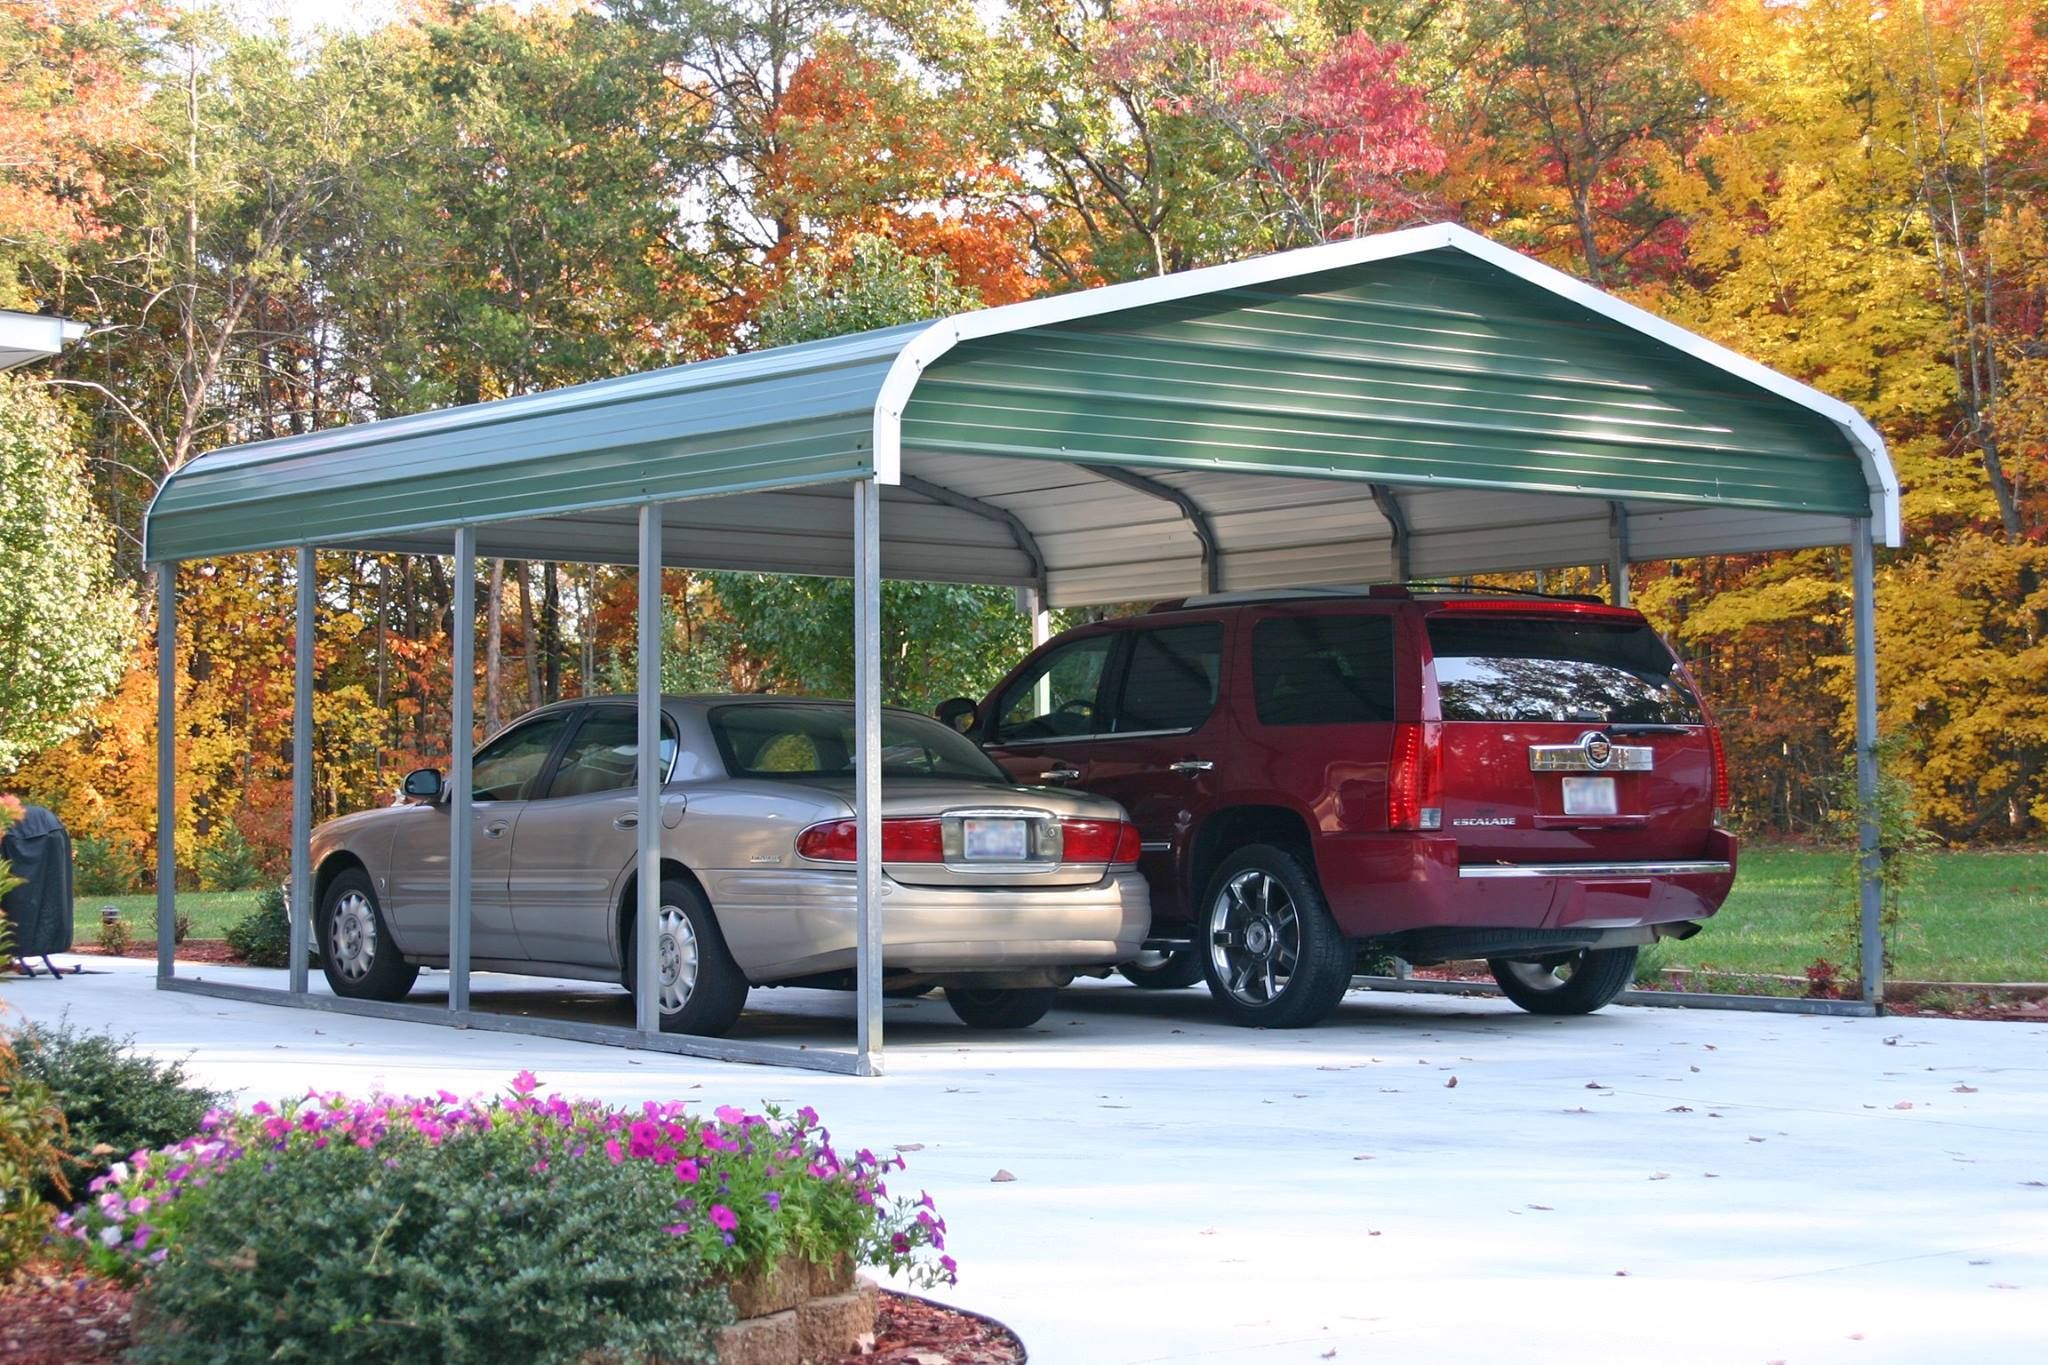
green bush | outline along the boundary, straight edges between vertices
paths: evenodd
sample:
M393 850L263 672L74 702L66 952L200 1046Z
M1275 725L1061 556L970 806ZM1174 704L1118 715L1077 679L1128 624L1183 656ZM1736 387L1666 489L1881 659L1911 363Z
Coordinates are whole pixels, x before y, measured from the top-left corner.
M289 964L290 933L285 911L285 898L282 889L272 888L260 894L255 908L239 919L226 930L226 940L235 953L252 966L281 967Z
M77 895L88 897L118 896L137 892L143 884L143 869L133 853L125 847L93 836L84 836L74 842L74 875Z
M54 1211L44 1191L69 1194L64 1177L64 1116L47 1087L23 1073L16 1051L0 1036L0 1280L4 1280L20 1263L44 1245Z
M255 890L264 883L264 874L260 859L255 849L232 821L226 821L214 830L200 845L196 853L195 864L201 890L213 892Z
M715 1332L729 1317L722 1294L710 1287L694 1243L665 1229L675 1218L675 1180L666 1169L644 1162L613 1162L571 1134L508 1121L488 1128L465 1127L436 1141L408 1131L374 1144L296 1142L223 1167L206 1187L180 1199L175 1238L141 1284L137 1308L159 1325L127 1358L137 1362L416 1361L468 1362L713 1361Z
M140 1150L166 1146L199 1131L205 1115L226 1097L193 1084L178 1063L162 1062L132 1051L132 1040L81 1031L66 1025L31 1024L14 1040L23 1076L53 1095L68 1127L66 1173L70 1187L83 1189L92 1178ZM37 1186L42 1198L59 1202L64 1194L53 1180L45 1179Z
M96 942L102 953L116 957L125 955L134 942L134 929L126 920L117 916L111 920L102 921L96 929Z

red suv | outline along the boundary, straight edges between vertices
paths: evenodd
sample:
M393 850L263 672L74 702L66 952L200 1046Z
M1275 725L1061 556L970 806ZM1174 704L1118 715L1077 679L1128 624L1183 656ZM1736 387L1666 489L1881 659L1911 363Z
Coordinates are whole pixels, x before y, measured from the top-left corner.
M1072 630L1041 646L975 708L965 727L1009 772L1027 782L1069 785L1120 800L1140 827L1155 919L1147 956L1120 969L1141 987L1187 986L1203 976L1227 1012L1241 1024L1291 1028L1321 1021L1342 998L1362 952L1393 954L1417 964L1484 957L1506 995L1534 1013L1582 1013L1603 1007L1631 982L1638 948L1661 937L1690 937L1721 905L1733 881L1737 844L1719 822L1728 789L1721 739L1683 666L1640 613L1587 600L1418 587L1212 595Z

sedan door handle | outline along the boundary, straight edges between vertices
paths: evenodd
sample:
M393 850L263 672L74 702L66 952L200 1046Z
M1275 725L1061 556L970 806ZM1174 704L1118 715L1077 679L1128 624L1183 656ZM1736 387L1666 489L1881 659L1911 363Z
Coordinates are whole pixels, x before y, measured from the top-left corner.
M509 824L502 822L496 822L484 827L483 832L486 837L494 839L501 838L510 828Z
M1211 760L1191 759L1175 762L1170 765L1171 771L1183 774L1192 774L1212 771L1215 763Z
M639 823L637 815L621 815L613 820L612 823L615 829L624 830L636 829Z
M1072 767L1056 767L1044 771L1041 775L1041 780L1048 782L1066 783L1079 780L1083 774L1080 769Z

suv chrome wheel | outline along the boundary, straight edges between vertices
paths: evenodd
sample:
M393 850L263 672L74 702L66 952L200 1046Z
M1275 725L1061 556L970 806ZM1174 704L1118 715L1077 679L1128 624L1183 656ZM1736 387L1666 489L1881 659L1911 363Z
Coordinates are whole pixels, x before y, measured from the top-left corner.
M1272 1004L1286 988L1299 963L1301 951L1301 918L1292 898L1280 882L1264 870L1252 868L1239 873L1225 884L1212 907L1210 918L1210 954L1215 974L1231 997L1248 1006Z

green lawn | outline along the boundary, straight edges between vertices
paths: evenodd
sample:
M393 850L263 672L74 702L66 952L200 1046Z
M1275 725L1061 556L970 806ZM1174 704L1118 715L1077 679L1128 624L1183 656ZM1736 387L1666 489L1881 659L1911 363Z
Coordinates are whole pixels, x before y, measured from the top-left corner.
M1986 981L2048 981L2048 851L2018 852L1943 852L1925 858L1916 884L1907 896L1903 931L1894 947L1894 976L1910 979ZM1747 845L1741 852L1736 887L1724 908L1694 940L1660 945L1660 965L1700 967L1737 972L1799 974L1817 957L1828 956L1853 976L1856 964L1827 946L1829 916L1840 924L1852 916L1853 891L1844 880L1849 854Z
M256 907L261 891L182 893L177 898L178 911L191 919L190 937L197 939L221 939L229 926ZM77 898L74 903L74 943L87 944L97 942L101 906L117 905L137 940L152 940L154 933L152 915L156 904L154 893Z

